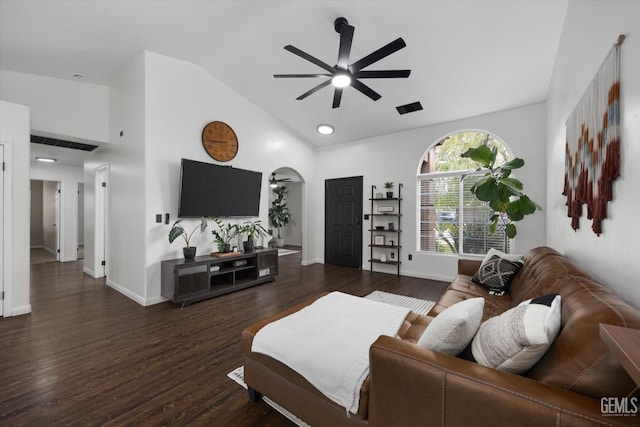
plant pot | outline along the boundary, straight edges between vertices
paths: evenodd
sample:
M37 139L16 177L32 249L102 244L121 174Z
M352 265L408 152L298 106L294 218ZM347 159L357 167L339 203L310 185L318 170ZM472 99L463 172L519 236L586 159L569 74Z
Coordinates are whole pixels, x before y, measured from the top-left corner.
M218 252L221 253L228 253L230 250L230 244L228 243L222 243L218 242L217 244Z
M276 238L276 244L275 242L276 247L283 247L284 245L284 238Z
M250 240L246 241L243 241L243 246L245 254L246 253L254 252L255 248L254 240Z
M183 247L183 253L185 260L193 260L195 257L196 251L196 247Z
M394 195L393 191L387 191L386 193L386 197L389 199L393 198L393 193Z

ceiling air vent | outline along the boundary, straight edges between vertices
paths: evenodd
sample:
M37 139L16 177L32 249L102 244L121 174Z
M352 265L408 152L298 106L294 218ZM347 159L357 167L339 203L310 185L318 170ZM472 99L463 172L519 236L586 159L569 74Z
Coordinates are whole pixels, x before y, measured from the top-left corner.
M46 145L79 150L86 151L92 151L99 147L95 145L74 142L53 138L31 135L31 142L34 143Z
M417 111L424 109L419 101L417 102L395 107L400 115Z

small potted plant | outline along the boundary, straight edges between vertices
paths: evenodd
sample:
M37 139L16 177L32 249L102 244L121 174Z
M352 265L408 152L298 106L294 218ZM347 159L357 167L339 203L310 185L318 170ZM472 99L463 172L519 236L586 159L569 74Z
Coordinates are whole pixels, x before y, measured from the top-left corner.
M190 240L194 232L199 228L201 233L202 233L206 230L208 223L206 219L203 216L200 223L189 233L186 232L180 223L181 219L176 220L169 231L168 238L171 244L178 236L182 236L187 244L183 249L184 258L187 260L194 260L197 248L194 246L190 246Z
M228 223L225 225L221 219L216 217L210 217L217 225L218 229L213 229L212 233L214 237L214 240L220 253L228 253L230 250L230 242L233 238L239 234L239 228L237 224Z
M277 228L276 246L280 247L284 246L284 238L281 237L280 233L280 229L286 226L291 220L291 215L285 201L285 195L289 192L284 185L273 190L277 197L272 202L272 206L269 210L269 217L273 226Z
M244 252L253 252L255 249L255 239L259 237L264 237L268 235L268 233L261 223L261 220L254 221L246 221L239 230L241 234L247 234L247 240L243 242Z
M394 183L392 182L386 182L383 187L387 189L386 193L386 197L390 199L391 198L393 198L393 191Z

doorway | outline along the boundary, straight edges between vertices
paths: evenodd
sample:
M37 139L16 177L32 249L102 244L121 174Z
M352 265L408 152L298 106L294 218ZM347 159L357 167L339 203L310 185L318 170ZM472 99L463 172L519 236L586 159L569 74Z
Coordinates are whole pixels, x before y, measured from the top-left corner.
M95 222L94 273L94 278L100 278L106 276L107 242L106 243L107 229L107 195L108 173L107 165L103 165L95 169Z
M0 293L4 294L4 224L5 219L4 202L4 166L1 172L0 170L0 213L2 213L0 220ZM0 162L5 166L4 159L4 145L0 144ZM4 298L0 303L0 317L2 317L4 312Z
M35 180L30 180L31 197L30 232L30 264L36 264L59 261L60 257L60 235L61 229L60 222L60 182L55 181Z
M304 251L304 242L305 194L305 182L301 175L294 169L287 167L282 167L275 170L268 176L269 190L269 208L273 208L273 203L277 196L276 191L284 188L285 191L283 200L291 216L289 220L285 226L279 230L282 246L278 246L278 242L276 238L278 235L278 231L271 220L268 222L272 240L269 242L269 246L275 246L279 247L279 256L294 254Z
M363 204L363 176L325 180L325 263L355 268L362 269L362 226Z

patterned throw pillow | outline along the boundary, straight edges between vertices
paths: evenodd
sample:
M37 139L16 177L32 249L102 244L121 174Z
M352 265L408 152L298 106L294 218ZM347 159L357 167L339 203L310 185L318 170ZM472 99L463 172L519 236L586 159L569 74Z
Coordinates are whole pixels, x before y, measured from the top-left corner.
M478 364L517 374L522 373L533 367L549 348L557 336L561 326L561 297L557 294L551 294L525 301L498 316L489 319L482 323L470 346L463 353L460 357L477 362Z
M493 255L488 261L483 262L478 270L471 279L473 282L481 285L488 289L493 294L498 295L502 295L507 291L512 280L515 275L522 267L523 263L519 261L516 262L504 259L497 255Z
M481 323L483 314L485 300L481 297L464 300L449 307L436 316L429 324L418 341L417 344L426 348L455 356L462 352L471 342Z

